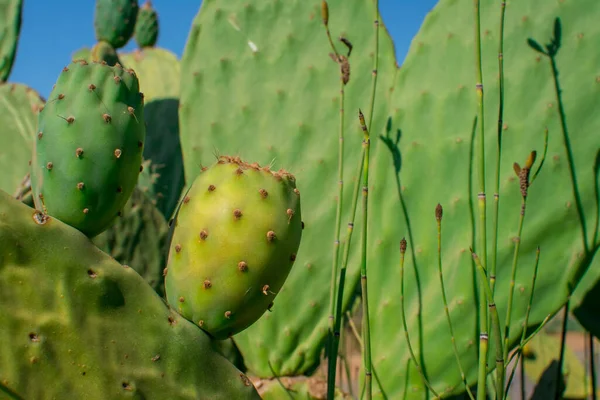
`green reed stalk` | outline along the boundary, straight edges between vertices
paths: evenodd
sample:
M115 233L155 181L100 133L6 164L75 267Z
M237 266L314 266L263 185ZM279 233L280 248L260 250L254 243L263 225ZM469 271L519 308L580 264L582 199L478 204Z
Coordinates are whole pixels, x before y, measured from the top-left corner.
M485 175L485 155L483 85L482 70L480 13L480 0L474 0L475 26L475 50L476 72L476 92L478 105L479 139L479 145L476 152L478 176L478 183L479 191L478 195L479 221L477 232L479 247L483 260L482 264L486 266L487 260L486 214ZM487 355L488 351L488 306L485 301L486 297L485 288L480 287L479 316L480 332L477 400L486 400Z
M487 300L491 316L491 323L496 345L496 366L497 370L496 387L496 394L497 398L503 398L504 392L504 383L505 369L503 355L503 347L499 317L488 280L484 267L476 253L471 248L471 252L481 279L481 284L484 290ZM478 389L478 396L479 394L479 387Z
M404 269L405 255L407 248L407 242L405 238L402 238L400 242L400 286L401 294L400 299L402 315L402 321L407 345L411 358L415 365L423 381L426 386L433 394L436 398L440 397L426 378L418 362L413 350L410 339L408 329L405 312L404 295Z
M351 240L354 228L354 224L360 188L360 178L356 182L353 193L352 203L352 209L344 244L342 263L338 273L337 268L339 257L337 251L334 258L335 269L332 268L332 273L336 271L336 276L332 276L332 283L334 287L329 293L335 297L330 299L330 307L335 306L335 312L330 312L330 317L333 322L333 335L330 336L332 341L330 348L331 354L337 354L339 347L339 334L341 326L343 298ZM369 123L367 128L370 131L373 118L378 74L379 36L379 18L378 1L375 0L375 4L377 16L375 23L375 48L374 63L369 115ZM335 392L335 379L337 358L330 355L328 359L328 400L332 400ZM357 178L363 174L363 166L366 152L364 145L358 167ZM323 15L328 14L327 2L323 1L322 5ZM330 43L333 47L333 43L328 28L327 32ZM339 222L336 221L337 230L339 233ZM338 285L335 285L336 279L339 275ZM337 241L339 246L339 234Z
M505 393L505 399L507 398L509 389L511 384L517 367L521 361L522 349L524 345L530 313L533 302L534 291L537 278L537 273L539 264L540 254L540 248L538 247L536 251L536 257L533 275L532 278L531 290L527 306L519 347L516 351L517 355L517 360L509 378L506 386Z
M372 400L372 375L371 356L370 327L368 303L367 270L367 250L368 228L368 201L369 169L370 135L366 125L363 113L359 109L359 121L364 135L363 144L365 151L363 171L362 205L363 209L363 215L361 235L361 284L362 296L363 318L362 324L363 330L363 352L365 376L366 400Z
M471 400L475 400L473 394L468 384L460 359L456 343L451 319L449 311L444 283L442 265L441 248L442 238L441 231L443 212L442 204L438 204L435 210L435 215L437 223L438 247L438 268L439 276L442 292L442 297L446 316L451 336L451 340L458 367L460 372L462 381Z
M515 239L515 243L512 266L506 317L504 331L504 350L503 357L505 360L508 356L508 353L510 326L512 315L512 307L513 303L515 282L518 260L526 209L528 189L530 184L529 179L530 171L536 157L536 152L533 150L528 158L525 166L521 169L517 163L514 164L514 168L519 180L520 188L522 199L517 236Z
M495 294L496 273L497 265L498 234L499 216L499 194L501 162L502 131L503 127L504 99L504 57L503 50L504 26L506 6L506 2L502 0L501 5L500 25L499 34L498 62L499 74L499 105L497 131L497 146L496 163L493 211L492 246L492 257L489 277L492 294Z
M344 100L345 96L344 89L345 84L343 76L340 76L340 98L338 160L338 189L336 211L336 218L334 236L334 243L331 272L330 289L329 333L329 349L332 349L335 341L339 341L339 330L335 331L334 313L335 307L336 282L338 269L340 240L341 221L341 217L343 206L343 172L344 150ZM331 351L328 355L328 389L333 395L335 390L335 379L337 368L337 347L335 352ZM339 61L340 57L333 42L328 24L329 20L329 11L327 2L323 0L321 5L322 17L330 47L335 55L335 60Z

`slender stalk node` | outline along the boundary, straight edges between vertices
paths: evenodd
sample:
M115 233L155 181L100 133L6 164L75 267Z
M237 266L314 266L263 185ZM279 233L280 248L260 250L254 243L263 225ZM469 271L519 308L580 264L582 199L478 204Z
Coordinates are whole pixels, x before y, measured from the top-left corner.
M438 268L439 276L442 292L442 297L446 316L451 336L451 342L463 383L468 394L471 400L475 400L472 392L468 384L460 359L456 343L446 295L443 276L441 251L442 237L442 232L441 225L442 227L443 207L439 203L435 210L435 215L437 223L438 249Z
M359 121L364 135L363 144L365 150L365 154L363 168L363 182L362 197L363 215L361 235L361 283L362 295L363 317L362 325L363 329L363 353L365 377L365 396L366 400L372 400L372 376L371 353L370 330L370 324L368 302L367 267L367 252L368 230L368 201L369 179L369 169L370 137L368 129L366 125L363 113L359 109Z

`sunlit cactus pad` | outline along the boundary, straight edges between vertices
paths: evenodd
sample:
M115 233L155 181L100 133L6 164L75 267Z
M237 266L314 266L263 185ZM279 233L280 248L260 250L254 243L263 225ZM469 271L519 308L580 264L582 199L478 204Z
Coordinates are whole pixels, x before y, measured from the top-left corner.
M119 264L98 249L80 232L17 201L4 192L0 192L0 330L0 384L24 399L128 399L260 399L249 379L213 349L209 337L198 328L167 307L163 301L133 269Z
M293 176L284 170L273 171L269 168L241 161L239 157L221 156L217 163L203 171L196 179L180 205L170 251L166 281L166 293L168 302L184 316L197 324L216 338L226 338L246 328L257 320L270 307L288 275L296 258L302 234L300 195Z

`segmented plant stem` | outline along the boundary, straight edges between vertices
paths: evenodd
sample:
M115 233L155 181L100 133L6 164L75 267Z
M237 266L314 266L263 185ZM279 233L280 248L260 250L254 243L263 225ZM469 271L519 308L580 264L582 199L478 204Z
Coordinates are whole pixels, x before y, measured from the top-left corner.
M340 71L340 97L338 147L338 187L336 217L334 236L334 243L331 272L330 291L329 330L329 335L328 342L330 351L328 355L328 399L333 399L335 388L335 382L337 366L337 347L334 343L339 342L339 330L335 329L334 313L335 309L336 287L336 282L338 274L339 252L341 221L341 217L343 206L343 173L344 141L344 100L345 96L343 75ZM327 2L323 0L321 4L322 18L328 40L331 48L335 55L335 59L339 62L340 58L332 39L328 23L329 21L329 10Z
M446 316L450 332L453 349L464 386L471 400L475 400L473 394L468 384L460 359L456 343L451 319L449 311L444 283L441 252L442 238L442 229L441 231L443 211L442 207L439 203L436 209L435 214L437 222L438 248L438 268L439 276L442 292L442 297Z
M504 383L505 369L503 355L503 347L499 317L485 270L477 254L471 250L478 271L480 276L481 284L485 293L490 311L491 317L491 323L496 346L496 366L497 370L496 387L496 394L497 398L503 398L504 392Z
M476 151L479 193L478 194L479 222L477 231L478 241L480 247L479 251L483 259L482 265L486 265L487 259L486 214L485 181L485 156L483 87L481 51L480 4L479 0L474 0L475 24L475 50L476 72L476 90L478 106L479 140L479 145ZM477 400L486 400L487 355L488 351L488 306L486 303L486 297L485 288L480 287L479 302L479 317L480 329Z
M497 265L498 234L499 216L499 191L500 181L501 159L502 136L504 104L504 60L503 47L504 25L506 6L506 2L502 0L501 5L499 37L498 62L499 74L499 105L497 131L497 145L496 162L493 212L492 245L492 254L490 272L489 277L492 294L495 294L496 273Z
M507 398L509 389L515 373L517 367L521 361L522 354L522 350L525 341L529 317L533 302L533 298L535 289L535 285L537 278L537 273L539 264L540 256L540 248L538 247L536 251L536 256L534 270L532 278L531 289L526 311L525 316L519 347L516 351L517 355L517 360L509 378L506 386L505 393L505 399ZM508 368L508 363L504 365ZM507 358L505 355L505 359Z
M372 375L371 356L370 333L370 326L368 300L367 269L367 251L368 229L368 200L370 137L362 112L359 109L359 118L361 127L364 135L363 144L365 151L362 182L363 180L362 198L363 217L361 235L361 282L362 296L363 318L362 322L363 332L363 354L365 377L365 386L366 390L365 394L366 400L372 400Z
M401 293L400 297L401 309L401 315L405 336L407 346L411 358L424 383L429 390L438 398L440 397L428 381L425 376L418 362L412 347L409 334L408 329L405 312L404 295L404 270L405 256L407 245L405 238L403 238L400 243L400 287Z
M503 356L505 360L508 356L509 338L512 309L514 294L515 281L521 240L526 208L526 197L522 198L521 210L519 220L517 235L515 239L515 243L511 273L511 277L509 289L506 318L504 329L504 352Z

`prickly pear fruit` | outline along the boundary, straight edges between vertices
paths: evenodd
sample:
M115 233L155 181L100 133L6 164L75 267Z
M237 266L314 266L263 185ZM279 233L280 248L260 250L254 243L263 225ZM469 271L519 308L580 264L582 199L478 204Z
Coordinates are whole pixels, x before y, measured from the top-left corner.
M31 182L36 208L74 227L90 237L97 235L107 228L125 205L135 187L141 167L145 132L143 108L143 95L139 91L139 82L133 70L127 70L118 65L113 67L100 63L80 61L70 63L60 75L45 107L39 114L37 134L34 141L31 176Z
M137 0L96 0L96 4L94 18L94 24L97 42L105 41L111 44L113 48L117 49L123 47L130 39L134 31L139 8Z
M114 66L118 63L120 63L118 55L115 49L108 42L104 41L100 41L94 45L91 50L91 61L101 62L104 61L110 66Z
M166 279L166 293L168 302L186 318L192 321L217 339L224 339L243 330L255 322L268 310L287 277L296 258L302 234L300 194L295 185L295 177L284 171L273 172L267 167L261 168L257 163L248 164L235 157L221 156L215 165L204 170L195 180L180 204L175 221L175 227L170 249Z
M134 37L137 43L140 48L149 47L153 47L156 43L158 36L158 17L156 12L153 8L150 0L147 0L139 10L134 32Z

